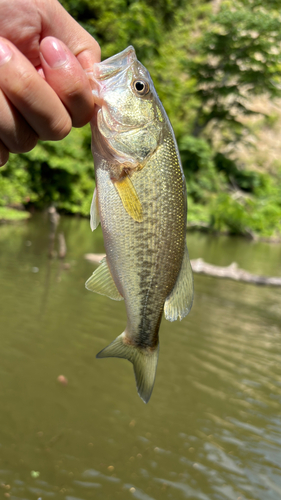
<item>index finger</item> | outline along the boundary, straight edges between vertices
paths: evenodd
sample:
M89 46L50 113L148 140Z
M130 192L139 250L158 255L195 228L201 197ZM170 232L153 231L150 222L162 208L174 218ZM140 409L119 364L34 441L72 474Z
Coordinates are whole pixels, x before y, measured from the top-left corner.
M45 80L39 75L34 67L11 42L0 37L0 44L7 55L2 61L0 67L0 87L9 100L24 118L31 127L42 140L59 140L66 136L71 129L71 119L66 109L57 94Z
M55 37L64 42L71 51L77 58L83 69L92 69L93 63L100 62L101 54L99 45L94 38L73 19L57 0L53 0L53 2L48 2L46 11L42 12L42 27L43 37L50 36Z

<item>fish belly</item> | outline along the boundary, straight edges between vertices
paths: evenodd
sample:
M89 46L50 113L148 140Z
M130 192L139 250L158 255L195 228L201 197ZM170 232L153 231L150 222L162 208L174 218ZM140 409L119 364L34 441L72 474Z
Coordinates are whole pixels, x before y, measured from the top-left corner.
M126 336L138 347L153 348L158 344L158 332L165 300L172 291L179 273L183 257L186 232L186 192L185 181L173 140L172 135L158 148L142 169L134 173L131 178L143 210L143 222L136 222L125 210L114 184L111 180L109 166L104 159L99 163L95 160L99 210L108 264L118 290L125 299L127 318Z

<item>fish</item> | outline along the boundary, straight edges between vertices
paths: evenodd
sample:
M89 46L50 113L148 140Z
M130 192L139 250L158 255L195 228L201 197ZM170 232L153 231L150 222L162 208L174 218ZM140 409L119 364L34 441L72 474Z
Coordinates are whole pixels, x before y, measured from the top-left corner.
M92 231L101 223L106 255L85 285L88 290L107 296L114 300L124 300L127 314L127 324L123 333L97 354L97 358L115 357L128 359L133 365L138 394L146 404L149 400L154 386L159 353L159 329L163 313L168 321L180 320L189 313L193 300L193 277L186 243L187 205L186 183L175 137L171 124L156 91L148 70L138 61L134 47L130 46L121 52L95 65L91 76L94 95L97 103L95 115L91 123L92 131L92 150L94 161L96 185L90 211L90 222Z

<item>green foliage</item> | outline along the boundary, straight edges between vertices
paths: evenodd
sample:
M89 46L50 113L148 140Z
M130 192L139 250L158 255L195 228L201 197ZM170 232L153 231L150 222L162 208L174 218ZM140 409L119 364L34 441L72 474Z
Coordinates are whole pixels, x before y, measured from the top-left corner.
M0 207L0 223L7 222L17 222L27 220L30 216L29 212L17 210L12 208L2 207Z
M246 208L247 208L245 203L240 203L236 200L231 197L228 193L221 193L215 200L212 206L211 211L211 226L214 230L219 231L223 231L227 230L234 234L243 234L248 224L248 214Z
M186 66L190 73L197 81L196 95L200 104L198 110L193 132L196 137L203 131L210 122L220 127L226 127L228 134L224 137L228 143L241 138L245 129L245 124L241 122L240 116L254 113L248 106L247 98L251 95L267 94L271 98L280 96L280 82L281 54L280 50L281 34L281 18L270 11L258 10L253 13L251 8L242 7L238 4L222 5L220 12L212 18L209 28L196 44L195 49L197 53L194 59L186 62Z
M215 157L215 161L216 167L218 171L223 171L229 184L234 188L238 187L242 190L248 192L253 192L262 187L266 181L266 176L258 171L242 169L239 169L235 161L226 157L223 153L217 153Z
M10 206L8 207L19 206L29 202L30 198L30 193L29 189L30 179L29 174L26 168L20 168L23 166L27 166L21 160L19 155L11 155L12 158L6 166L1 168L0 179L0 191L1 195L0 200L0 207Z
M94 171L92 158L89 145L89 127L78 130L73 129L70 135L60 142L41 142L29 154L12 155L8 163L2 170L0 178L1 204L10 206L21 205L29 206L33 205L37 208L41 209L53 203L61 210L72 213L79 213L83 215L88 215L94 187Z
M197 138L190 136L185 136L179 140L179 148L181 152L181 157L187 183L187 193L197 203L207 204L210 198L210 193L216 193L220 191L225 183L226 184L224 175L217 172L215 167L214 158L214 153L209 144L203 139Z
M172 24L173 14L182 0L176 0L152 2L141 0L136 1L116 0L63 0L61 3L74 17L89 33L95 37L102 47L103 57L108 57L113 54L119 52L131 44L135 46L140 58L153 57L158 52L158 48L161 43L161 37L164 25L166 28Z
M249 198L245 198L235 199L227 193L221 193L215 200L211 208L211 214L210 227L217 231L226 231L235 234L249 235L260 234L267 237L274 235L280 237L281 204L277 202L271 196L262 200Z
M249 97L265 94L271 99L280 95L281 45L281 21L278 0L222 0L217 13L213 12L213 3L205 0L72 0L60 1L72 15L101 45L103 59L112 55L133 44L138 57L149 70L157 90L174 128L186 177L189 203L188 223L219 231L226 231L236 234L276 235L280 232L281 210L281 173L273 177L260 166L247 169L234 158L233 152L238 141L246 142L249 132L244 116L254 114L249 105ZM0 207L33 207L41 209L54 202L59 210L88 216L94 185L93 162L90 147L91 136L89 126L81 130L73 130L64 141L41 143L28 154L12 155L7 166L0 170ZM277 127L279 115L271 113L263 121L267 127ZM256 121L251 133L261 125ZM276 159L275 172L280 170Z

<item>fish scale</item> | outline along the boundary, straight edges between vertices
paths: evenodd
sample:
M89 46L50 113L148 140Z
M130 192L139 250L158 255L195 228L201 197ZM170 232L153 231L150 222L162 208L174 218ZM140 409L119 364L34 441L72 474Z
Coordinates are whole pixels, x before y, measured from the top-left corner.
M138 345L143 343L142 336L146 335L147 346L155 346L159 323L159 317L162 313L165 300L174 286L180 268L184 247L186 223L183 213L183 208L185 201L185 184L177 158L170 153L174 142L170 139L165 141L138 174L132 176L132 182L137 191L144 210L144 219L141 224L133 220L126 212L110 178L110 171L97 167L96 171L98 191L106 192L106 197L101 197L100 206L100 215L104 230L104 240L108 264L120 294L124 297L127 311L128 323L127 333ZM165 168L165 162L171 162L171 157L175 158L173 169ZM149 321L150 325L149 331L145 331L141 325ZM125 238L119 238L123 231ZM143 298L145 298L146 307L144 307ZM111 213L116 214L113 219Z
M96 357L124 357L133 363L138 392L145 402L149 400L154 384L159 348L158 332L164 309L166 318L172 321L185 316L190 311L193 295L193 280L186 245L186 225L187 209L185 180L173 131L167 116L157 95L148 72L137 60L133 47L97 65L95 76L99 98L105 100L93 122L93 149L96 177L96 190L92 205L92 224L95 228L100 219L103 232L106 255L106 260L87 282L86 287L93 291L106 294L118 300L124 298L127 315L127 324L123 333L107 347L100 352ZM143 84L144 90L148 90L144 96L138 94L133 81ZM101 289L101 282L109 283L112 277L112 285L107 294L105 286Z

